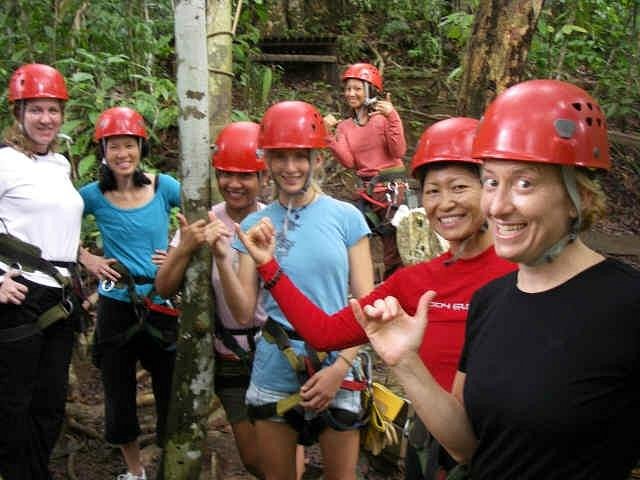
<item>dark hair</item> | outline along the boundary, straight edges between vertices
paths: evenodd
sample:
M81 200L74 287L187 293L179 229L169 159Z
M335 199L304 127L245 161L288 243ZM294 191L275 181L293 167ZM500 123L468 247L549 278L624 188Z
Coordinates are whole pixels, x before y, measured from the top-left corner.
M98 186L102 193L117 189L117 183L113 172L103 160L99 168L98 177L99 181ZM151 184L151 180L147 177L140 167L133 173L133 182L135 187L139 187ZM141 159L147 156L149 148L148 142L144 139L134 136L131 137L139 140L140 158ZM98 158L103 159L105 158L105 144L107 139L102 139L98 142L97 149Z
M418 168L414 175L418 181L421 189L422 190L427 173L431 170L439 170L450 167L455 166L463 168L467 170L474 175L480 180L481 173L479 164L461 161L440 161L438 162L428 163L423 165Z
M98 186L102 193L117 189L117 183L114 175L111 169L106 164L102 163L99 169L99 181ZM151 181L139 167L133 174L133 180L134 186L139 187L151 184Z

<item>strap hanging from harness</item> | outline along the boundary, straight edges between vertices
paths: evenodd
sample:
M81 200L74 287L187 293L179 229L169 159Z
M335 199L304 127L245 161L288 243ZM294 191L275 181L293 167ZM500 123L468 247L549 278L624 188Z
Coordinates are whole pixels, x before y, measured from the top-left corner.
M31 273L38 271L46 274L55 279L61 287L61 301L43 312L34 323L17 326L12 328L0 329L0 343L6 343L20 340L38 334L56 322L69 317L73 310L73 304L68 295L71 285L71 278L63 276L52 261L46 260L41 257L41 250L36 246L23 241L9 233L0 233L0 260L9 265L19 270ZM70 267L72 263L64 262L64 266Z
M136 276L132 276L126 268L121 263L115 263L111 267L120 274L120 280L117 282L106 282L107 288L103 283L103 288L107 291L115 287L120 288L127 288L128 292L137 322L131 326L124 332L115 335L109 338L100 341L99 344L110 343L116 343L118 347L122 346L132 339L137 333L144 330L153 338L162 344L169 347L175 344L176 338L169 338L167 334L154 326L148 321L148 312L154 312L178 318L180 314L179 310L172 307L155 304L152 300L155 290L153 287L148 295L141 298L136 291L136 284L146 284L153 283L154 279L150 277Z
M247 368L248 372L250 372L253 360L253 356L255 351L255 335L260 331L260 327L255 326L241 329L232 329L224 326L219 316L214 311L213 315L214 331L215 335L223 344L227 348L231 351L244 363ZM235 337L237 335L242 335L246 337L250 348L246 351L239 343Z

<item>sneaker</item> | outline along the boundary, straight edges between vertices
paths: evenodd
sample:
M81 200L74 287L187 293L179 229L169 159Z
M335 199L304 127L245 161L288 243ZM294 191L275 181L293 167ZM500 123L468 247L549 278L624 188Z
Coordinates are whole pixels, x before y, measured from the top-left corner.
M147 480L146 473L144 469L143 469L141 475L135 475L130 472L124 473L126 474L121 474L116 477L116 480Z

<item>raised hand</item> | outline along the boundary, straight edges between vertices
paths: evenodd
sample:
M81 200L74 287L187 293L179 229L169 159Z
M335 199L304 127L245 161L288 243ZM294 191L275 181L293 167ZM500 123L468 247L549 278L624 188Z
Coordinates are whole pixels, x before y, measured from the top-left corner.
M236 232L239 238L242 242L250 255L258 266L268 263L273 257L275 249L276 237L276 231L273 225L267 217L261 219L245 233L236 224Z
M379 100L375 103L374 110L370 115L381 114L386 117L395 109L391 101L391 94L387 92L385 100Z
M330 132L334 129L338 122L338 121L333 114L328 114L323 117L323 121L326 129Z
M228 239L231 239L232 234L227 227L221 220L217 218L213 212L209 212L209 224L207 224L205 231L205 236L207 244L209 245L214 256L219 259L223 259L228 256L230 247Z
M20 270L11 269L4 275L4 279L0 286L0 303L5 304L11 304L20 305L25 299L28 291L28 287L20 283L13 280L13 278L21 274Z
M395 366L408 354L418 351L427 325L427 313L428 305L435 296L435 292L430 290L424 293L419 301L415 316L408 315L402 308L395 297L388 297L376 300L372 305L366 305L363 309L355 298L349 301L355 317L365 332L371 344L383 361L390 366Z
M188 253L189 255L202 246L206 241L205 229L207 225L206 221L201 219L196 221L189 225L186 218L181 212L176 215L180 225L180 242L178 246L181 250Z

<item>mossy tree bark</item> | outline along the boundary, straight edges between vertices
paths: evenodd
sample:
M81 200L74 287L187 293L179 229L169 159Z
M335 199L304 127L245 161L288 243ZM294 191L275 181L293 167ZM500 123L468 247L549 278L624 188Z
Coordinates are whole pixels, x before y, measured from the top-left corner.
M207 435L207 422L213 395L213 352L210 320L212 306L210 288L211 257L208 249L204 248L195 253L186 271L183 293L182 315L177 345L177 356L173 379L173 389L167 425L167 439L157 479L194 480L199 479L203 455L203 448ZM205 0L180 0L175 2L175 38L177 73L177 87L179 110L180 170L183 200L183 212L190 222L200 218L205 219L211 204L210 185L210 163L208 106L208 74L206 40L206 19Z
M523 80L524 69L528 53L540 13L544 4L544 0L489 0L480 2L474 21L472 34L465 55L463 75L458 96L457 114L479 118L488 104L499 93L510 86Z
M230 0L208 0L207 5L207 43L209 74L208 86L209 96L209 129L211 143L215 141L219 132L230 120L232 105L232 43L234 32L232 32L232 6ZM215 204L222 200L212 173L211 180L212 199Z

